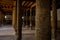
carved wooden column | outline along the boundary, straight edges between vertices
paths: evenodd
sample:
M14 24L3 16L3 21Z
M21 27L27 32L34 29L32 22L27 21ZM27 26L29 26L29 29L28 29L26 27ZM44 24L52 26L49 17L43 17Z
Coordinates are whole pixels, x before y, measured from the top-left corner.
M22 13L23 15L22 10L23 12L22 7L22 0L17 0L17 40L22 40Z
M50 10L50 0L36 0L36 15L35 19L36 23L35 26L35 37L36 39L34 40L51 40L51 17L50 13L51 15Z
M56 0L52 0L52 31L54 40L56 40L56 35L57 23L57 13L56 4Z

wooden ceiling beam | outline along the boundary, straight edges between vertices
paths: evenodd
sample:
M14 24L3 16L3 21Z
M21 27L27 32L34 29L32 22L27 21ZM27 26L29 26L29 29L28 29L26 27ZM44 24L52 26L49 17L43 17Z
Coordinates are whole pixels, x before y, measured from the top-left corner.
M36 0L22 0L25 1L36 2Z
M35 2L32 6L31 4L31 8L37 5L36 4Z
M28 6L26 5L30 2L26 2L24 6Z
M27 4L27 7L30 7L33 3L34 2L30 2L28 6Z
M22 4L22 6L27 2L25 1L23 1Z

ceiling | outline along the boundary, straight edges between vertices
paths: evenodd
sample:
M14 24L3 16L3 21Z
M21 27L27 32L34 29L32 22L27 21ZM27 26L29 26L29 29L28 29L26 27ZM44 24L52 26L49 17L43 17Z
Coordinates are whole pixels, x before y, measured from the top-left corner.
M13 7L17 6L16 5L16 0L0 0L0 6L4 12L12 12L13 11ZM22 5L22 6L27 8L31 8L35 6L36 6L36 4L35 0L29 0L31 1L27 0L23 0ZM57 8L60 8L60 0L57 0ZM14 4L15 4L15 5L14 6Z
M15 0L11 1L13 0L1 0L0 2L0 6L3 10L5 12L10 12L8 11L12 12L13 11L13 7L17 6L16 5L16 1ZM29 1L23 1L22 4L22 6L27 8L35 6L35 2Z

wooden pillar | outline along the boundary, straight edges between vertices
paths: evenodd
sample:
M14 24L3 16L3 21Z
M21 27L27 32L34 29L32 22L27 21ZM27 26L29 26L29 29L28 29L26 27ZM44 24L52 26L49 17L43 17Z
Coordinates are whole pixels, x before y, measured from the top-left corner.
M1 26L2 23L2 12L0 10L0 28L2 25Z
M52 0L52 31L54 40L56 40L56 35L57 23L57 13L56 4L56 0Z
M16 7L16 1L14 1L14 4L12 16L12 25L14 28L16 34L17 31L17 18Z
M27 13L28 15L27 11L28 11L26 8L26 28L28 28L28 16Z
M14 29L15 33L16 40L17 40L17 8L16 1L14 1L14 4L12 16L12 25Z
M32 8L30 8L30 27L32 30Z
M17 40L22 40L22 13L23 15L22 10L22 0L17 0Z
M1 26L3 26L3 14L1 14Z
M51 40L51 21L50 8L50 0L36 0L36 13L35 20L36 24L35 25L35 35L36 39L34 40Z
M22 15L23 22L22 27L25 27L25 21L24 23L25 19L25 8L23 8L23 17Z

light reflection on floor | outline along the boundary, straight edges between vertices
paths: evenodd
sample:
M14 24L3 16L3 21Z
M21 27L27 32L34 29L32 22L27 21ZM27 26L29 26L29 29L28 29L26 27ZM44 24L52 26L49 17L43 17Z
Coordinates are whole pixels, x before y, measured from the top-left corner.
M15 40L15 36L16 38L14 29L12 26L12 25L2 25L4 26L0 27L0 40ZM34 30L29 30L31 29L27 30L25 29L27 28L23 28L22 33L22 40L29 40L27 39L31 40L35 40Z

